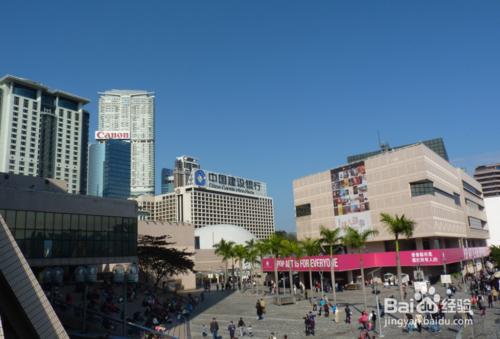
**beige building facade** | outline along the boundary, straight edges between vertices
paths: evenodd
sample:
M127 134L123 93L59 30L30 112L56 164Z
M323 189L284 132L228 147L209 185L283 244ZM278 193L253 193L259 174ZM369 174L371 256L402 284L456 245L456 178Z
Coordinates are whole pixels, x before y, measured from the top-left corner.
M139 218L144 220L187 223L193 224L196 229L212 225L228 224L238 226L250 232L259 239L265 239L275 232L273 199L266 196L253 196L248 194L230 193L219 190L192 185L176 188L175 192L155 196L143 195L136 198L139 210Z
M380 221L380 213L403 214L416 222L413 238L409 241L403 241L402 250L485 246L489 233L480 184L462 170L454 167L449 162L421 143L381 153L347 165L307 176L294 181L293 185L297 232L298 239L319 237L320 227L332 228L349 226L360 229L375 229L380 233L369 242L368 251L380 251L393 250L393 238Z
M175 244L170 246L182 251L183 250L194 253L194 225L183 223L174 223L158 221L147 221L141 220L138 224L138 233L139 237L146 235L157 237L166 235L170 237L166 240ZM174 283L182 289L187 290L192 290L196 288L196 280L194 272L188 272L190 273L175 275L167 278L168 282ZM194 261L194 255L193 253L192 260Z

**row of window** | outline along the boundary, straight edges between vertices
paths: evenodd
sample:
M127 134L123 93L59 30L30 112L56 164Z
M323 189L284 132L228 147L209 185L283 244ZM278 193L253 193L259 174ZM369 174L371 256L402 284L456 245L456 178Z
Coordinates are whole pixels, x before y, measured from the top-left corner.
M461 206L460 198L460 194L453 192L453 194L449 193L434 186L432 181L428 180L422 180L424 181L414 182L410 183L410 189L412 198L413 197L424 195L435 195L436 193L446 197L452 199L456 205Z
M29 258L37 258L78 257L85 256L89 257L108 256L135 256L137 236L137 219L112 216L103 216L33 211L9 210L0 210L0 212L14 236L24 254Z

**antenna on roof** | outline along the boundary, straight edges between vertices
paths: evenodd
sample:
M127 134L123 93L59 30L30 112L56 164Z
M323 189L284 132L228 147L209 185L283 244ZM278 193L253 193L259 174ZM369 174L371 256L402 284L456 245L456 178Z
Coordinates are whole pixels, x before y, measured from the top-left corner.
M386 152L390 150L390 146L389 145L387 142L382 142L380 137L380 133L378 130L377 133L379 146L382 152Z

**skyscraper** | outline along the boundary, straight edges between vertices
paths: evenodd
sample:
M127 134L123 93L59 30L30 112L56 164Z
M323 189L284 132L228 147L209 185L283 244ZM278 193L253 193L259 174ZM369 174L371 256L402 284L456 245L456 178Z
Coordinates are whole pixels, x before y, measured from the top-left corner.
M174 177L174 187L182 187L186 185L188 180L191 175L191 172L195 169L201 169L198 159L190 156L181 156L176 158L175 164Z
M476 167L474 176L477 181L480 182L483 188L483 194L485 198L490 197L500 196L500 163L489 165L484 165Z
M161 194L170 193L174 191L174 173L173 169L163 168L161 174Z
M118 198L126 199L130 197L130 161L131 145L128 141L116 140L109 140L102 143L93 144L89 146L89 160L88 183L88 187L87 191L89 195L97 196L101 197Z
M138 196L144 194L154 194L155 151L154 112L154 93L140 90L111 90L100 93L99 106L99 130L96 134L100 133L103 139L113 139L113 133L128 133L131 145L131 187L130 192L132 196Z
M58 90L52 90L39 83L18 77L7 75L0 79L0 172L7 172L32 176L39 176L67 181L69 193L86 194L88 133L89 113L82 108L90 101L82 97Z

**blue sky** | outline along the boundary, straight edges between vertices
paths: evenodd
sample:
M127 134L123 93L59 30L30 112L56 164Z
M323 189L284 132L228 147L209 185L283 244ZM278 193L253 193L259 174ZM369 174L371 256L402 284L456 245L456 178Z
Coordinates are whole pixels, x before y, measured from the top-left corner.
M113 88L147 89L156 92L157 168L172 166L175 156L186 154L199 157L204 168L262 180L268 183L268 189L275 202L277 229L295 230L292 187L292 179L343 164L347 155L377 149L377 130L384 140L395 145L441 136L445 139L450 157L455 164L470 170L484 162L500 161L500 2L491 0L475 1L382 1L289 1L264 0L230 1L43 1L4 2L1 7L3 33L0 48L0 74L19 75L90 98L92 131L97 123L97 92Z

